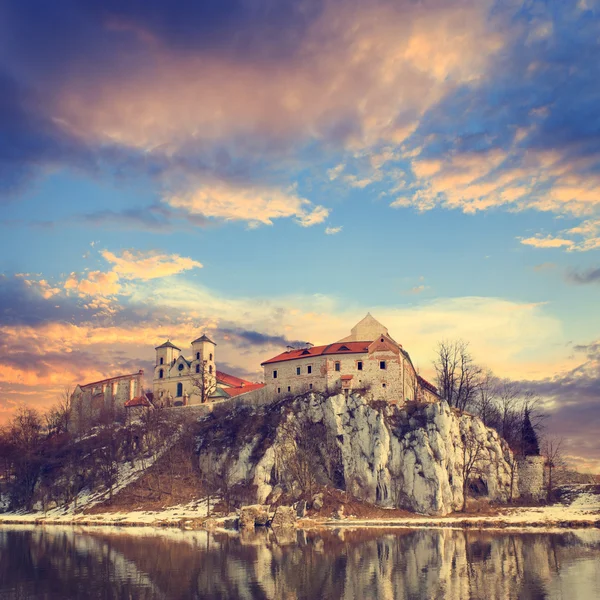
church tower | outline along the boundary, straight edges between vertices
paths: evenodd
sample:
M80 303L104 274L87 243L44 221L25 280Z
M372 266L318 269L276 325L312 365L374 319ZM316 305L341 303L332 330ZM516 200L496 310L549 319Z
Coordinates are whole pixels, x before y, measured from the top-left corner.
M169 341L168 341L155 348L156 352L155 379L163 379L167 377L169 370L176 359L180 355L181 350Z
M210 379L216 381L215 353L216 345L213 341L204 334L192 342L192 357L191 370L192 376L196 374L201 374L203 366L204 364L206 373Z

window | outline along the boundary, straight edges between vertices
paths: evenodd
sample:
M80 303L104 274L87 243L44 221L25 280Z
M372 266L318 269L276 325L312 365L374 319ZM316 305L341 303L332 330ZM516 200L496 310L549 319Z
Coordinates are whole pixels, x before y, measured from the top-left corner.
M183 371L184 367L184 364L182 363L181 362L178 366L178 370L181 371Z
M339 361L336 361L335 364L334 369L335 367L335 371L339 372L341 370L341 366Z
M213 360L213 355L211 352L209 355L209 360L213 361L211 360Z
M212 365L209 365L209 374L212 374L213 373L213 369Z
M362 371L363 369L363 362L361 361L357 361L357 370Z
M200 358L200 352L197 352L196 355L196 359L199 360Z
M380 361L380 368L381 370L385 370L386 368L386 361Z
M296 374L299 375L301 374L301 367L297 367L296 370Z
M181 397L183 394L183 386L181 382L177 384L177 397Z
M281 388L279 387L278 386L277 391L278 394L281 393Z
M163 369L160 369L159 372L159 378L162 379L164 375L164 373Z
M159 365L160 363L161 365L164 364L164 358L162 357L160 357Z
M278 374L277 370L274 370L273 373L273 377L275 380L278 376Z
M309 389L313 389L313 385L311 382L309 385Z
M382 386L384 388L386 388L386 383L383 383Z
M312 367L313 366L309 365L307 367L307 373L310 374L312 373Z
M200 373L200 366L198 363L195 368L196 372L196 373Z
M291 392L291 386L288 386L287 391L290 392Z

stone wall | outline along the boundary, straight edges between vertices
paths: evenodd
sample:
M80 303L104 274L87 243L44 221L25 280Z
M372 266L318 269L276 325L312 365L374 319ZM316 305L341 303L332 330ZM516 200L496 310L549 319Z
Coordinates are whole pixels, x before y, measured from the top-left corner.
M521 498L527 500L540 501L546 496L546 492L544 482L544 457L540 456L521 456L516 458L518 481L519 489Z
M285 397L290 394L297 395L305 393L311 390L318 391L341 389L341 375L352 375L350 389L358 390L368 388L371 396L375 399L381 399L401 404L414 399L416 374L410 362L400 353L381 351L370 353L348 353L302 358L264 365L264 374L267 393L274 399ZM380 369L380 361L385 361L386 369ZM341 364L338 372L335 368L336 361ZM358 369L359 360L362 364L362 370ZM277 370L277 377L272 376ZM308 374L308 367L312 369Z

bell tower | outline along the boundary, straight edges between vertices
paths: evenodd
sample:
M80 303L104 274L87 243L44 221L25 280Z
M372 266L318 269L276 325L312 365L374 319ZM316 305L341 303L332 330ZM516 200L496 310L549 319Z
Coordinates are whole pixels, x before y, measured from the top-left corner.
M155 348L156 352L156 368L161 367L166 370L170 368L175 359L179 356L181 350L169 341L168 341Z

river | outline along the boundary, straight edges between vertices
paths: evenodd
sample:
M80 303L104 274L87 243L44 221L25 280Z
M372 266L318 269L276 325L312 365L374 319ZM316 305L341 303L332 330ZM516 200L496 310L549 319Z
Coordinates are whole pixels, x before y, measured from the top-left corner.
M600 598L600 531L522 532L439 529L368 529L297 532L277 535L264 531L243 535L172 529L0 526L0 598L48 600L73 598L106 599L189 599L356 599L363 600L406 599L489 600L532 599L596 600Z

